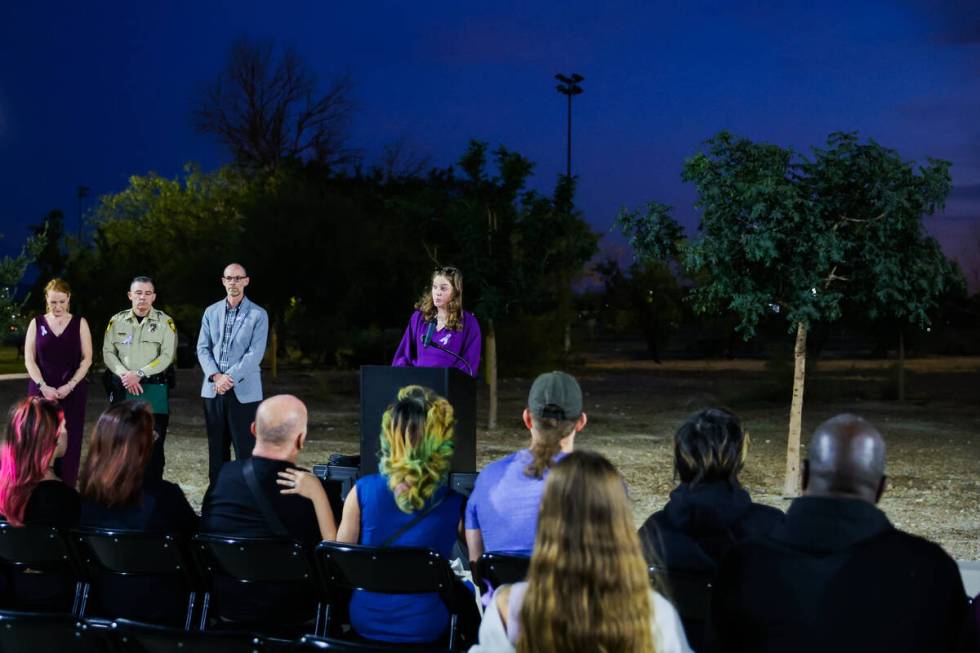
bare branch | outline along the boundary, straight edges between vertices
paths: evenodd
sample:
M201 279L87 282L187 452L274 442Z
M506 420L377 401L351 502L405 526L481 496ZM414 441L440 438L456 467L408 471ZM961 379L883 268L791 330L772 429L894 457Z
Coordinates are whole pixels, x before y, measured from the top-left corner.
M428 243L423 240L422 244L427 256L433 264L433 265L438 266L440 265L437 252L439 246L430 247Z
M322 93L318 92L315 76L295 50L287 49L279 56L273 43L241 39L232 46L225 70L210 84L204 88L193 115L195 128L200 132L213 135L231 150L237 162L245 168L274 170L285 160L315 161L327 167L348 162L353 154L344 148L352 106L350 99L352 85L348 77L341 77Z
M845 223L868 223L884 219L886 215L884 212L873 218L852 218L842 215L837 223L833 224L832 230L836 231L839 227Z

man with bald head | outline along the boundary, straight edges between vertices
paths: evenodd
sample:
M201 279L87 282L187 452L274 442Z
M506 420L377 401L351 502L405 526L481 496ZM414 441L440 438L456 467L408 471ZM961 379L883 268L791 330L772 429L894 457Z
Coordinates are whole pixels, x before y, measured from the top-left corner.
M292 395L276 395L259 404L251 430L255 443L249 458L226 462L206 493L201 512L201 532L238 537L285 537L312 546L325 539L335 539L336 528L322 484L308 472L297 468L297 460L306 440L308 415L304 403ZM313 616L302 611L315 605L315 599L308 596L293 596L292 589L268 585L246 593L239 587L215 587L216 601L221 616L241 624L269 622L270 616L279 624L292 620L300 623Z
M965 591L956 563L936 544L894 528L877 504L885 488L885 444L882 435L867 420L845 413L820 424L810 441L803 476L804 496L792 501L784 523L764 537L738 545L723 561L714 585L708 633L715 651L846 651L933 652L954 650L966 607Z
M203 314L197 347L198 359L204 374L201 395L203 399L209 449L209 481L214 481L223 463L230 459L230 447L234 447L236 460L247 458L251 447L250 425L254 419L257 406L263 397L260 364L265 352L268 332L268 319L266 311L245 296L245 288L249 285L250 279L244 267L236 262L224 267L221 280L227 296L207 308Z

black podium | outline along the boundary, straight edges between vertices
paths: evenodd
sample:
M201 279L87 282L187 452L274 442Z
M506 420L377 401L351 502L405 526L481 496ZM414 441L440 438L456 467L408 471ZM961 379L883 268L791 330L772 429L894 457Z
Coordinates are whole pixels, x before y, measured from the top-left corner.
M475 457L476 429L476 382L474 378L455 368L390 367L386 366L361 366L361 453L360 476L375 473L377 468L382 416L388 406L394 403L399 389L408 385L420 385L431 389L448 400L452 404L456 421L454 432L455 445L451 468L452 473L472 473L476 472Z

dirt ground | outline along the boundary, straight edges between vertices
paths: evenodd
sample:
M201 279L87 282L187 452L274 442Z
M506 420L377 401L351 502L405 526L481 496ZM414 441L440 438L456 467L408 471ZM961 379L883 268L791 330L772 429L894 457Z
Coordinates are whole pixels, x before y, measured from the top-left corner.
M895 402L893 363L880 360L831 360L810 367L804 413L804 442L817 423L839 412L855 412L873 421L886 436L889 486L881 505L896 526L939 542L955 559L980 560L980 358L909 359L906 402ZM721 406L736 411L751 436L750 458L740 478L756 500L785 510L789 502L781 497L789 403L788 374L758 360L683 360L658 364L638 358L637 348L627 345L587 357L573 370L583 386L589 422L576 446L601 451L617 465L629 483L637 524L662 505L673 486L671 434L689 413L704 406ZM307 465L322 462L333 452L357 453L359 425L357 372L288 370L277 379L266 379L267 394L291 392L308 402L311 416L309 444L300 459ZM178 482L198 509L207 484L207 453L197 370L180 370L166 448L168 479ZM525 445L528 437L519 420L531 378L509 378L500 383L500 424L493 430L485 429L486 387L480 390L477 467ZM0 381L0 402L8 406L27 385L24 381ZM93 385L90 392L87 432L105 404L100 388Z

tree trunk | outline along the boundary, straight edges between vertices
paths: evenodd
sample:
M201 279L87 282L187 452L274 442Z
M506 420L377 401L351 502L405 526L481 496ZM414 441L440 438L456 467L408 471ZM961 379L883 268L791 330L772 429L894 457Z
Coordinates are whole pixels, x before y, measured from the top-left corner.
M489 403L487 425L487 429L493 429L497 426L498 403L497 355L494 322L492 318L487 320L486 349L486 361L485 374L489 389Z
M798 326L794 351L794 377L788 437L786 471L783 493L785 497L794 497L799 496L801 489L800 456L803 400L805 376L807 328L801 321Z
M271 351L270 368L271 378L278 378L278 330L275 321L270 328L270 341Z
M904 368L905 358L904 335L904 327L899 332L898 361L898 399L901 403L905 401L905 372Z
M571 323L572 305L571 280L562 275L560 281L561 294L559 298L558 317L562 339L562 353L566 356L571 352Z

